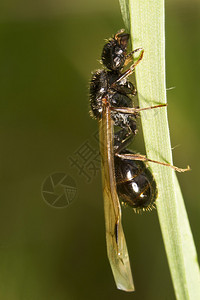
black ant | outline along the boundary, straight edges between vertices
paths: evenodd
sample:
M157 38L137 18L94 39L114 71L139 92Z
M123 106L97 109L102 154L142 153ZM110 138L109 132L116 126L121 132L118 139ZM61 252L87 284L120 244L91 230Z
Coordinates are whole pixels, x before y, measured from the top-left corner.
M109 104L111 112L111 117L115 125L122 129L114 134L114 154L115 175L118 194L123 201L135 209L150 210L157 197L156 183L151 173L142 160L148 161L144 156L136 155L126 148L130 143L137 132L136 119L138 113L141 109L133 108L132 100L128 95L136 95L136 90L133 84L126 79L133 71L135 67L141 60L143 56L144 50L139 48L127 54L127 47L130 34L124 33L124 30L120 30L116 35L105 44L102 54L102 61L108 70L103 69L95 72L92 77L90 88L90 101L92 113L97 119L101 120L102 116L102 100L105 99ZM139 58L128 70L122 73L122 69L130 62L134 53L141 51ZM145 108L148 109L164 106L166 104ZM184 170L171 166L180 172Z
M90 85L90 102L92 115L99 120L100 128L100 142L102 162L102 173L106 227L107 246L108 254L113 272L118 288L126 290L134 290L126 245L121 223L121 210L118 198L118 194L124 203L130 206L136 211L147 210L151 210L154 206L157 195L156 183L152 174L145 164L148 161L154 162L171 167L180 172L187 170L178 168L165 163L158 162L148 159L144 156L126 149L137 132L136 118L141 110L150 109L166 106L166 104L162 104L141 109L133 107L132 101L130 96L135 96L136 90L132 83L127 80L128 76L133 73L134 69L142 59L144 52L143 48L138 48L127 54L128 43L130 35L121 30L104 45L102 55L102 62L106 68L97 71L93 74ZM132 55L137 52L140 52L139 58L127 70L123 72L123 68L133 60Z

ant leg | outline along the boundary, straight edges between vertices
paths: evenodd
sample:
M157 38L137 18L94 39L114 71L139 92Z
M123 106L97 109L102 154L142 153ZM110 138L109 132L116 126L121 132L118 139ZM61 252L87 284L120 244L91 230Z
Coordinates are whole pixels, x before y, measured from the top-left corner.
M136 115L141 111L148 110L156 108L164 107L168 105L166 104L158 104L160 105L145 107L147 108L138 108L122 107L110 107L111 110L121 113L126 114L132 114Z
M116 134L115 132L114 141L114 153L115 155L119 153L127 147L131 142L133 138L136 134L137 131L135 130L134 132L129 129L121 129L123 130L119 130Z
M115 131L114 136L114 153L119 153L129 145L134 137L137 133L137 126L135 118L134 118L131 116L126 116L128 117L124 119L123 122L117 119L115 121L115 125L121 127L118 131Z
M141 53L137 61L132 65L131 65L129 69L123 73L121 75L113 84L115 84L115 83L120 81L126 78L133 73L133 72L135 68L139 63L142 60L144 52L144 48L143 50L142 48ZM135 50L133 51L137 51L137 49ZM139 49L141 48L137 48ZM112 85L111 86L112 88Z
M143 51L143 48L138 48L132 51L126 55L125 60L124 66L128 65L133 59L133 54L139 51Z
M150 159L148 159L145 155L135 154L120 154L116 153L117 156L124 159L137 160L147 162L151 162L155 163L172 168L173 169L178 172L183 172L191 170L189 166L188 165L186 169L179 168L175 166L171 165L167 163L157 161Z

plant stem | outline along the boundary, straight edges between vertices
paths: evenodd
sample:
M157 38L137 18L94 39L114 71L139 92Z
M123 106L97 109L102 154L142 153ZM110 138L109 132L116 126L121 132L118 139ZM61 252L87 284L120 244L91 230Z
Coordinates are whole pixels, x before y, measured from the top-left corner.
M158 192L157 207L159 220L171 274L176 296L180 300L190 299L195 300L200 299L200 275L196 251L182 195L175 172L171 168L149 163L157 184ZM130 19L130 31L132 39L132 44L133 48L144 47L144 57L142 61L135 69L137 87L139 103L141 108L158 104L166 103L165 66L165 39L164 16L164 0L120 0L124 20L127 28ZM173 164L167 114L167 108L159 108L151 111L141 112L141 119L147 156L151 159L165 162ZM189 176L188 173L183 176Z

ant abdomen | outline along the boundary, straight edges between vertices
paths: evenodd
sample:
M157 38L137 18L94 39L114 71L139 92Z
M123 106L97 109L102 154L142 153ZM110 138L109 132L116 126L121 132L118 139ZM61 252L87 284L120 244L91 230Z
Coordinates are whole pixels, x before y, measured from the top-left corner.
M137 211L148 210L152 209L154 203L157 196L156 184L152 174L147 168L144 162L135 160L125 159L115 155L114 162L115 160L115 173L117 189L118 194L122 201L133 208ZM130 151L126 150L126 153L131 153Z

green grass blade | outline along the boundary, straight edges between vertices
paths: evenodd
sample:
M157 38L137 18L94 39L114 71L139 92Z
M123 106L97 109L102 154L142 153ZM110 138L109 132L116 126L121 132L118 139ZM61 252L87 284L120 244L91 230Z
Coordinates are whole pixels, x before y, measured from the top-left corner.
M176 296L179 300L190 299L196 300L200 298L200 275L196 251L181 191L175 173L171 168L149 163L156 180L158 189L157 210L165 247ZM164 16L164 0L129 0L129 6L126 0L120 0L120 3L126 28L130 18L130 31L132 38L132 44L134 48L143 47L145 51L143 60L135 69L140 108L166 102L165 68L165 39ZM147 156L154 160L167 162L173 165L167 113L167 108L158 109L146 111L141 113L141 119ZM189 176L189 174L184 174L181 176Z
M130 31L130 22L129 7L129 0L119 0L122 16L126 29L126 30Z

